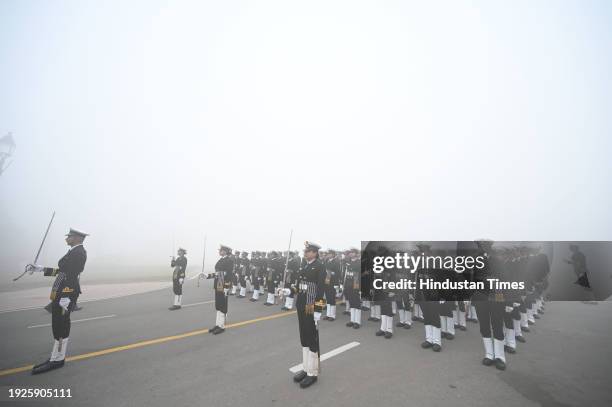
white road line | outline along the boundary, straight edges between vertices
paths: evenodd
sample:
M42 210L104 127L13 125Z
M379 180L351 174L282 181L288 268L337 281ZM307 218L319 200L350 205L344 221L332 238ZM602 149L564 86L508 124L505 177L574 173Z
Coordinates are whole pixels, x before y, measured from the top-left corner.
M115 317L117 315L115 314L110 314L112 315L107 315L103 316L88 318L77 320L71 320L71 323L75 323L87 321L102 319ZM46 327L51 326L51 324L41 324L39 325L35 325L29 326L26 328L31 328Z
M320 360L321 362L339 354L356 347L361 344L358 342L352 342L334 349L320 356ZM289 369L291 373L296 373L304 369L302 364L297 364L299 365L294 366Z
M193 306L205 304L214 303L215 301L216 300L212 300L208 301L200 302L190 304L182 305L183 308Z

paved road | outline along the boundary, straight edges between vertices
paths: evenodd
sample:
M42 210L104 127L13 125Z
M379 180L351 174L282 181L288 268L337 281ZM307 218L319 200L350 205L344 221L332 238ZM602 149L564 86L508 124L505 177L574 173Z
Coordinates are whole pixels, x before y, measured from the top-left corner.
M302 390L291 381L290 367L302 362L295 313L282 313L278 307L268 307L231 297L227 332L216 337L205 332L214 324L215 313L210 282L197 289L194 281L188 281L184 291L184 304L195 304L174 312L166 310L172 300L170 289L87 303L82 311L73 314L73 325L69 353L73 359L63 369L35 377L18 369L48 358L51 342L49 314L42 310L29 310L0 314L2 345L0 349L0 400L6 400L8 387L36 387L71 388L73 398L60 400L0 402L4 405L155 406L248 406L293 405L323 406L336 405L371 406L375 405L462 406L567 406L612 405L609 376L612 366L612 303L549 303L543 317L526 336L528 343L520 346L518 355L508 355L508 369L504 372L480 365L482 346L477 325L472 324L453 341L444 341L441 354L421 349L419 345L423 338L423 326L417 322L411 330L398 330L390 341L374 336L377 325L367 321L361 330L345 328L346 317L342 316L335 322L321 321L322 353L328 352L353 342L360 344L323 361L320 381L312 389Z

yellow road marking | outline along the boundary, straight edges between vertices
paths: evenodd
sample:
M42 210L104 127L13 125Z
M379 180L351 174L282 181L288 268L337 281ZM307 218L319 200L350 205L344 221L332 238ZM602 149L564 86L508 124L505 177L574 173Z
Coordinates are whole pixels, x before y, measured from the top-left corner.
M65 361L69 362L76 361L128 350L135 349L143 347L172 341L194 336L208 333L210 329L202 329L181 334L163 337L110 348L88 353L67 357ZM226 325L226 329L235 328L263 321L279 318L285 316L291 315L296 313L296 311L284 312L235 323ZM0 370L0 377L31 370L34 365L29 365L10 369Z

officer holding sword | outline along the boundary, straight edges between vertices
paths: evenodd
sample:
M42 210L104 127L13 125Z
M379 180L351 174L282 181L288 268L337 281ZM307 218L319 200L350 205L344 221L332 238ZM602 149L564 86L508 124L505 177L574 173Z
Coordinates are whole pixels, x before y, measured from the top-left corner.
M65 239L70 249L59 261L57 268L47 267L36 264L29 264L26 269L29 273L40 272L47 276L56 276L50 296L52 304L51 308L52 320L52 330L54 341L50 358L45 362L35 365L32 370L32 374L37 374L63 367L65 360L71 325L70 315L73 310L80 292L79 275L83 270L87 259L87 254L83 246L83 241L88 234L71 228Z

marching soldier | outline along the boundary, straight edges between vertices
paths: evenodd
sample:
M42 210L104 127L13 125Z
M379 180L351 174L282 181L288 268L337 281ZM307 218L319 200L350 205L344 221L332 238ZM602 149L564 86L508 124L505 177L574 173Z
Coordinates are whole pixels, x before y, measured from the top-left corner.
M325 286L326 312L326 316L322 318L329 321L334 321L336 317L336 301L337 287L339 283L340 269L340 260L335 251L329 248L327 258L324 263L326 271Z
M70 315L80 292L79 275L83 270L87 259L87 254L83 246L83 241L88 234L71 228L65 239L70 249L58 262L58 268L45 267L31 264L26 267L30 273L37 272L43 272L45 276L56 276L50 296L52 303L52 329L54 341L50 358L46 361L33 367L32 374L37 374L63 367L68 343L71 325Z
M220 258L215 265L215 272L207 275L206 278L209 279L214 278L215 299L216 317L216 324L209 332L216 335L224 332L226 317L228 310L228 295L232 286L232 282L234 266L234 262L231 256L232 251L228 246L220 245L219 252Z
M237 298L245 298L247 290L247 281L249 266L248 252L242 252L240 257L238 261L239 265L239 277L238 281L239 287L239 293Z
M250 264L251 270L251 282L253 286L253 294L250 300L252 302L258 301L260 293L260 282L261 266L260 251L255 251L251 253L251 260Z
M287 273L286 280L284 283L284 289L290 289L295 286L296 281L297 277L300 267L300 259L296 252L290 252L289 255L290 258L287 264ZM284 306L280 309L287 311L293 309L294 301L294 294L293 290L289 290L289 295L286 296Z
M423 316L423 322L425 326L425 340L420 346L425 349L431 348L435 352L441 352L441 325L440 312L441 304L444 304L444 299L441 298L439 290L433 289L422 289L420 288L416 291L415 298L419 303ZM438 274L439 270L420 267L416 272L416 279L417 283L420 281L432 280L436 281L441 278ZM418 250L424 255L431 255L432 252L430 246L426 244L417 244Z
M345 277L345 284L346 290L345 295L350 304L350 321L346 323L346 327L351 327L355 329L359 329L361 325L361 261L359 257L360 250L354 248L350 248L349 255Z
M168 310L176 310L181 308L182 300L182 288L184 281L185 277L185 273L187 265L186 250L180 247L177 252L178 256L175 260L174 256L171 261L171 265L174 269L173 274L173 281L174 303Z
M266 263L267 271L266 281L267 297L266 302L263 304L269 306L274 305L275 301L275 296L277 287L280 282L282 278L282 270L284 266L282 260L279 256L278 252L274 251L269 253L269 258Z
M485 288L474 293L472 299L474 301L481 334L485 350L485 356L481 363L486 366L495 365L498 370L505 370L506 366L504 343L504 318L506 312L511 312L508 308L505 302L504 293L488 289L487 279L496 278L501 277L501 268L500 260L494 253L492 247L494 242L488 241L479 241L478 244L481 254L485 260L485 267L475 272L474 277L475 281L483 282Z
M229 295L235 295L238 287L239 282L240 264L240 252L239 250L235 250L233 255L230 255L230 256L234 263L234 269L232 275L232 287L230 292Z
M317 381L319 372L320 348L318 326L325 303L324 296L324 284L326 273L323 265L319 259L319 252L320 246L311 242L305 242L304 257L306 261L298 274L296 281L296 304L300 336L303 354L303 370L294 375L294 381L300 384L300 388L307 388Z

